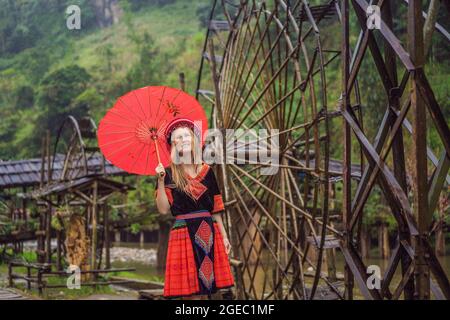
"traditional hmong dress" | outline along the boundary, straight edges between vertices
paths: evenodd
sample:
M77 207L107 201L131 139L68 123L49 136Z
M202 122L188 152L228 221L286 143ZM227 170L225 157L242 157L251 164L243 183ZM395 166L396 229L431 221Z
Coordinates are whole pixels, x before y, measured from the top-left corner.
M219 289L234 286L234 281L220 230L214 216L223 212L224 206L221 194L213 171L208 164L203 163L201 170L196 177L187 176L194 195L195 201L185 193L176 188L173 182L170 168L166 170L165 182L165 191L170 204L171 212L176 218L175 222L170 232L167 255L164 288L164 298L197 295L211 295Z

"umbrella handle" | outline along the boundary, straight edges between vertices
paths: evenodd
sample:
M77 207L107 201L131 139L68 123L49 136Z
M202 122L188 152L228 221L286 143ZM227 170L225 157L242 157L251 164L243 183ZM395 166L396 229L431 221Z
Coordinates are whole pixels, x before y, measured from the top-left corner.
M158 163L161 164L160 156L159 151L157 139L154 139L155 146L157 157ZM163 177L164 175L163 171L162 173L161 171L159 174L160 177Z

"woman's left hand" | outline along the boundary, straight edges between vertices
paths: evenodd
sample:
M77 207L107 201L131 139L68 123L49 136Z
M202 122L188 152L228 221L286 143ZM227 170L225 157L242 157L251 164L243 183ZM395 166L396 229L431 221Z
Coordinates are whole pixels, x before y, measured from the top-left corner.
M223 240L227 255L228 255L231 250L231 245L227 237L223 237Z

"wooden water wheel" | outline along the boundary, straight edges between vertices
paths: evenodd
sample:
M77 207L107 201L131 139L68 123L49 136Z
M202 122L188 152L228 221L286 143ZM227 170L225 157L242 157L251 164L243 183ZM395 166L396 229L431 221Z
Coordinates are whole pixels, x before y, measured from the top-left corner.
M78 120L71 116L68 116L61 125L56 138L54 146L51 170L56 181L69 181L91 174L105 173L105 165L104 158L97 166L89 165L90 160L99 156L96 138L96 132L97 128L93 119L86 117ZM55 160L63 158L65 160L61 162Z
M336 294L341 294L333 281L321 271L325 247L333 248L334 235L339 232L329 223L329 195L332 179L329 167L329 152L327 103L325 66L338 56L339 51L323 50L318 24L323 20L334 15L334 1L330 1L327 5L313 8L300 1L288 4L283 1L266 2L248 1L235 2L217 1L211 13L196 96L213 103L213 127L236 130L234 137L225 147L227 163L219 169L229 215L234 256L244 263L238 274L238 296L249 299L308 299L314 297L320 282ZM277 163L263 158L261 151L267 146ZM210 69L203 68L204 61L210 64ZM240 151L244 151L243 156L234 156ZM305 280L306 273L313 277Z
M407 28L402 37L408 38L408 48L404 48L400 39L394 32L393 10L394 1L379 1L378 5L382 15L379 28L368 28L366 15L369 4L364 0L321 1L321 5L310 6L305 0L239 1L223 0L215 1L210 16L196 90L197 98L212 105L211 127L220 128L225 141L217 149L227 161L217 166L226 203L228 230L232 238L233 256L243 263L237 269L237 297L249 299L316 299L339 298L353 299L353 291L356 284L360 295L367 299L412 299L430 299L432 293L436 299L450 299L450 281L433 250L430 230L433 212L445 183L450 165L450 131L441 106L436 99L423 67L426 55L422 38L416 36L423 33L423 14L420 1L405 1L407 14L401 17ZM395 246L379 286L371 288L366 264L359 251L362 219L368 198L372 196L375 184L381 191L388 213L396 220ZM364 116L357 76L367 65L362 64L369 51L379 80L378 84L388 104L378 107L384 114L374 137L370 137L363 125ZM339 98L330 96L332 90L327 90L327 67L337 56L340 60L342 80ZM341 37L337 48L325 48L321 28L328 19L337 19ZM345 290L341 291L333 264L334 250L338 247L344 261L343 276ZM439 160L427 146L426 134L433 129L439 138L441 156ZM342 160L330 159L330 145L338 146ZM448 33L437 23L431 22L439 33L450 41ZM350 47L351 31L359 32L354 50ZM350 29L350 11L356 16L358 27ZM393 283L393 275L400 268L402 277L400 283ZM331 120L335 128L342 128L342 134L334 135L330 133ZM263 156L263 150L269 149L278 161ZM278 140L275 145L261 135L261 130L268 132L266 136ZM334 185L339 185L338 202L334 201ZM411 172L406 171L405 159L412 161ZM401 132L402 126L412 135L405 138ZM406 144L412 145L412 156L407 155ZM406 180L409 174L414 186L408 186ZM396 73L402 68L404 73L400 80ZM406 118L412 112L413 124ZM428 123L426 109L433 122ZM351 163L359 155L360 163Z

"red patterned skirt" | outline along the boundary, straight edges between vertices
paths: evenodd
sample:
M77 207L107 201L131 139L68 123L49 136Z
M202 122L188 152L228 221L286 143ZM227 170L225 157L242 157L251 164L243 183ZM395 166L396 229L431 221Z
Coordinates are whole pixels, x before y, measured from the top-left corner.
M178 215L170 233L169 237L164 286L164 297L171 298L195 295L210 295L214 293L219 289L230 287L234 285L234 281L220 229L213 216L208 211L197 211L189 214Z

